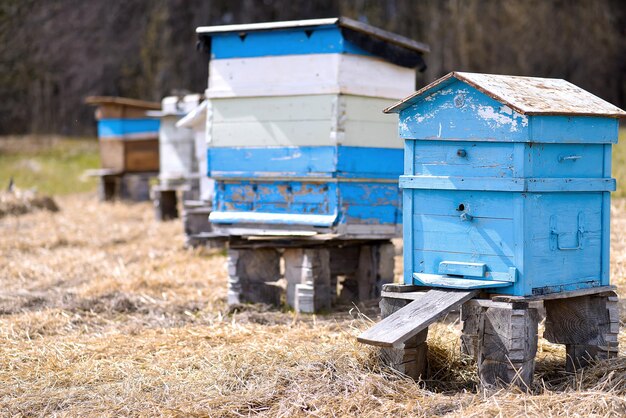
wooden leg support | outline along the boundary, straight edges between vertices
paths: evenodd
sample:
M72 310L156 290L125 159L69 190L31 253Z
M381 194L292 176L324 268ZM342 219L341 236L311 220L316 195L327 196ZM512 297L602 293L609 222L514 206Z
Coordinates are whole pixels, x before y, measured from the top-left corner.
M285 277L287 281L287 303L299 312L311 313L331 309L331 288L330 255L328 248L290 248L284 250L285 270Z
M428 346L426 341L428 332L427 328L404 342L403 348L381 348L379 356L381 361L385 364L400 372L409 376L416 380L422 379L426 377L428 364L427 359ZM383 297L380 302L381 314L382 320L397 311L410 302L409 300L389 298Z
M243 303L265 303L279 306L282 289L276 283L280 276L280 254L274 249L230 249L227 254L228 272L229 277L228 286L228 305Z
M461 308L462 333L461 338L461 352L466 355L473 357L476 362L478 359L478 348L479 340L480 320L482 311L482 307L470 303L466 303Z
M110 201L114 200L116 194L117 186L117 178L110 176L100 176L98 186L98 197L100 201Z
M137 202L142 201L150 201L150 186L149 184L151 176L147 174L133 173L131 174L125 174L119 178L119 198Z
M153 205L154 205L156 219L160 221L165 221L178 218L177 197L175 190L160 190L154 187L152 190Z
M483 307L480 312L478 328L478 349L477 356L480 381L483 388L490 388L501 386L517 385L524 390L530 389L533 377L537 347L538 316L534 308L530 308L524 303L509 303L499 302L487 307Z
M549 342L566 345L566 370L571 372L588 365L592 359L603 359L618 356L619 311L618 298L614 291L601 294L545 301L546 317L544 336Z

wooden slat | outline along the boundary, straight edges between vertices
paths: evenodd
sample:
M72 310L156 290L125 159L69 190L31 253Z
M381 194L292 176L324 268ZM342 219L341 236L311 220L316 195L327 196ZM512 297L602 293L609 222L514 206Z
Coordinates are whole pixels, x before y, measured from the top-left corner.
M161 109L161 103L129 98L122 97L104 96L89 96L85 98L85 104L96 105L117 105L122 106L133 107L146 110L148 109L157 110Z
M396 292L394 293L411 292L424 291L429 290L429 288L412 284L388 283L390 284L384 284L382 288L383 292Z
M433 289L424 294L424 296L410 303L363 333L358 338L359 342L372 345L387 347L399 346L405 341L426 328L450 311L456 309L466 301L478 295L478 290L463 291L447 289Z
M501 295L492 295L492 300L499 302L511 302L545 300L562 299L608 292L612 292L616 290L616 286L598 286L600 287L595 287L570 291L552 293L543 295L523 296Z
M406 292L389 292L383 290L380 295L383 297L395 299L416 300L423 297L427 290L422 291Z

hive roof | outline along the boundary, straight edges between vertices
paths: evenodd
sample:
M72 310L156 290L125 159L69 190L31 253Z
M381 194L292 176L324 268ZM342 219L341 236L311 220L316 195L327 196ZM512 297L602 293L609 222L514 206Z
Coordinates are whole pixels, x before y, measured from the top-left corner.
M457 80L467 83L481 92L525 115L566 115L612 117L626 117L626 112L610 103L563 79L488 74L461 72L452 72L424 87L401 101L385 109L385 113L397 113L405 108L421 101L432 92L440 89Z

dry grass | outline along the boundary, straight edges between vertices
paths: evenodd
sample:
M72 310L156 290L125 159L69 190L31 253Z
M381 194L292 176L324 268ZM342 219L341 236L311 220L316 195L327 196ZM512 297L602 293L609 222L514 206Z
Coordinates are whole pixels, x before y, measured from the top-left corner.
M39 194L33 190L23 190L15 188L11 188L11 190L4 191L0 190L0 218L9 215L20 215L37 210L48 210L54 212L59 210L58 206L54 200L48 196Z
M626 412L626 355L592 367L573 377L563 370L564 350L541 339L535 386L531 395L509 390L487 395L476 392L476 370L471 361L458 355L458 326L454 322L433 327L430 337L432 380L418 384L378 365L373 348L356 343L354 336L368 324L360 315L347 309L324 316L298 316L290 312L267 311L262 307L251 307L230 314L225 303L226 287L225 256L214 250L185 250L180 222L156 223L149 204L98 204L93 194L59 197L60 213L38 212L0 219L0 412L4 416L160 416L244 416L258 414L269 416L533 416L624 416ZM614 206L612 274L625 295L626 237L626 200ZM622 347L626 347L626 333L619 334Z

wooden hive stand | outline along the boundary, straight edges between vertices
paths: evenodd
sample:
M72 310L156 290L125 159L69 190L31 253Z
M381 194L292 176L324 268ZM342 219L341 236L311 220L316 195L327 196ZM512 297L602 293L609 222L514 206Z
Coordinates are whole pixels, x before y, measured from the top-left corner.
M113 201L117 199L137 202L150 200L150 181L158 176L158 172L125 172L117 170L105 168L101 169L87 170L85 175L98 178L98 199L103 202L108 201Z
M298 312L310 313L328 310L338 302L346 303L371 300L380 297L382 286L393 281L395 248L390 241L316 241L294 241L286 242L230 240L227 256L229 280L228 300L229 304L250 303L265 303L278 306L284 301ZM280 267L281 257L284 263L285 292L279 284L281 277ZM339 282L341 286L341 293L337 292Z
M389 284L384 286L380 304L382 321L358 336L360 342L381 347L380 359L395 369L416 379L427 377L428 372L426 339L429 325L442 318L451 311L460 307L462 324L461 351L476 359L481 387L485 389L513 385L528 391L532 386L538 338L539 311L543 306L546 315L544 336L549 342L566 345L566 370L571 372L587 365L594 359L603 359L617 356L619 325L618 299L614 285L527 297L482 294L477 290L458 290L429 288L410 285Z

